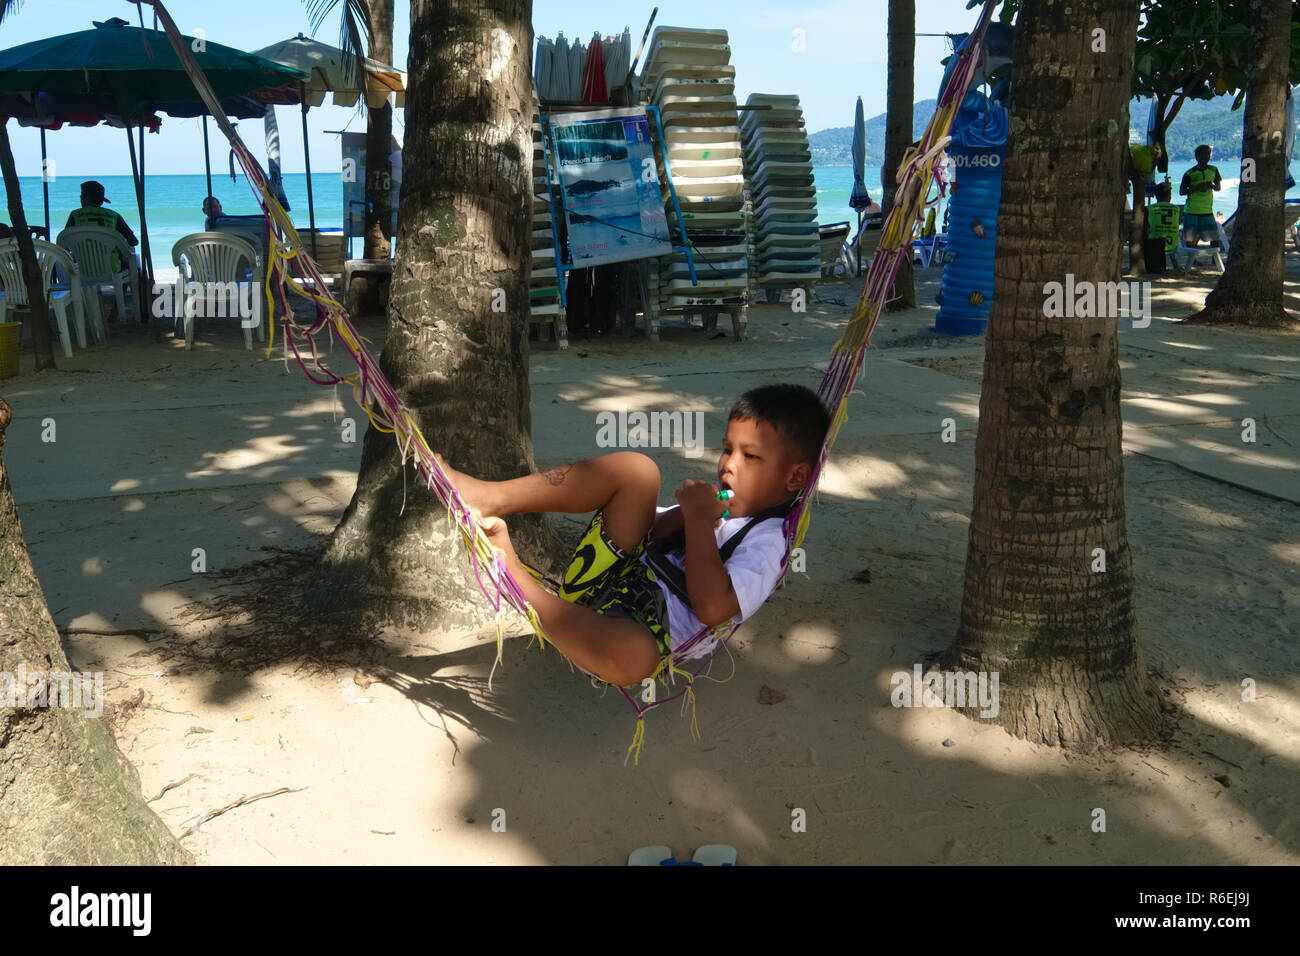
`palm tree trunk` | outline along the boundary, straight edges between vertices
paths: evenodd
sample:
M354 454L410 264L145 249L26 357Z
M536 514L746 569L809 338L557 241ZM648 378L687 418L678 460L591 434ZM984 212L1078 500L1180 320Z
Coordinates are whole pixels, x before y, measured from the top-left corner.
M889 0L887 33L888 55L886 137L882 175L882 213L886 219L892 207L899 166L905 153L914 141L914 106L915 0ZM889 296L890 300L888 307L890 311L910 309L917 306L911 255L904 258Z
M23 278L28 295L30 328L37 370L56 367L43 280L23 208L20 186L7 129L7 121L0 117L0 167L3 173L11 224L17 241Z
M363 239L363 257L370 259L387 259L391 254L391 219L392 215L391 184L392 165L390 157L393 117L392 103L386 101L382 107L367 108L366 169L365 195L366 209ZM367 0L370 24L368 39L368 56L385 64L392 61L394 0ZM365 303L361 311L367 314L379 314L378 281L363 275L354 280L356 301Z
M91 708L40 706L40 698L27 696L29 688L18 683L17 676L71 672L29 557L3 459L0 453L0 672L9 678L5 691L14 695L13 707L7 699L0 707L0 832L0 865L122 865L191 863L190 857L142 797L137 772L122 755L102 716L90 716ZM0 398L0 450L13 415L10 406Z
M413 6L407 117L398 247L381 368L416 417L431 445L455 467L480 477L499 479L533 471L527 338L531 155L531 0L442 0ZM393 437L370 429L366 433L357 490L322 559L318 604L352 613L355 607L420 630L486 621L486 606L473 582L457 533L450 531L442 505L409 474L405 486ZM540 516L522 516L510 525L521 552L543 562L554 541ZM493 312L494 289L504 292L505 311Z
M1162 731L1161 711L1153 695L1137 639L1132 558L1127 539L1123 484L1117 319L1047 316L1050 283L1117 281L1121 215L1128 158L1127 117L1138 0L1044 0L1021 8L1015 39L1015 72L995 263L995 294L989 321L976 453L975 487L959 630L944 667L999 673L1000 710L994 719L1016 737L1078 749L1148 739ZM1095 55L1085 41L1098 26L1106 31L1108 53Z
M1256 167L1253 180L1241 175L1238 210L1225 271L1205 301L1204 309L1184 320L1201 324L1239 324L1268 327L1300 327L1300 320L1287 314L1283 305L1284 262L1283 201L1286 174L1282 142L1286 119L1292 0L1251 0L1249 18L1254 25L1252 69L1247 80L1242 143L1243 170L1253 158Z
M1149 270L1145 260L1145 241L1146 231L1144 227L1143 207L1145 203L1145 183L1140 177L1136 168L1132 167L1129 171L1129 181L1132 205L1129 227L1129 274L1140 275Z

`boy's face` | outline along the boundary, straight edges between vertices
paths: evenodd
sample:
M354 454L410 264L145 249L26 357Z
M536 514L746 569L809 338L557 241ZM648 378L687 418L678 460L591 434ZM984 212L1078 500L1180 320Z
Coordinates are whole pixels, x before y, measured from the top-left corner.
M1196 151L1194 155L1197 160L1199 165L1204 165L1208 164L1211 157L1211 149L1201 149Z
M755 514L789 499L792 494L806 485L811 475L811 467L806 463L796 461L783 438L771 424L750 419L733 419L728 424L718 465L718 484L720 488L732 490L735 494L727 506L732 516L741 517Z

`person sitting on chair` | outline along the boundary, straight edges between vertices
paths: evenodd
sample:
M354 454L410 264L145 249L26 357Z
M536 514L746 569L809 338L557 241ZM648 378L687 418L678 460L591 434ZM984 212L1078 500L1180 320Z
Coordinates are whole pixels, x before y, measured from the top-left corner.
M219 200L213 196L209 195L204 200L202 204L202 211L205 216L205 231L214 231L217 220L225 215Z
M1165 272L1166 254L1177 247L1179 226L1181 213L1179 207L1171 203L1171 185L1167 180L1156 185L1156 202L1149 204L1145 208L1148 229L1144 257L1146 264L1146 271L1159 274Z
M81 184L81 207L70 213L65 228L84 227L98 227L116 230L132 246L137 246L138 240L122 216L114 211L102 208L104 203L112 201L106 198L104 186L96 181L86 181ZM112 267L116 273L122 271L126 265L121 259L120 254L114 249L111 259Z

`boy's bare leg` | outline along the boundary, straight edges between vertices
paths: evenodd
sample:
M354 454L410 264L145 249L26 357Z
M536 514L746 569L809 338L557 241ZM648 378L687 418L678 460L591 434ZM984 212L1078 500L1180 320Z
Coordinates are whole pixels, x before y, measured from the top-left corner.
M651 675L659 664L660 652L654 637L641 625L629 619L603 616L587 608L567 601L542 588L520 563L507 534L504 520L498 517L482 518L483 528L493 546L504 551L504 562L536 611L549 638L574 664L610 683L619 686L633 686Z
M637 452L616 452L611 454L560 466L519 478L496 482L479 480L451 468L440 455L434 455L440 466L449 476L468 505L486 517L535 512L584 513L602 509L604 531L617 547L625 551L634 551L652 525L659 496L659 470L652 459Z

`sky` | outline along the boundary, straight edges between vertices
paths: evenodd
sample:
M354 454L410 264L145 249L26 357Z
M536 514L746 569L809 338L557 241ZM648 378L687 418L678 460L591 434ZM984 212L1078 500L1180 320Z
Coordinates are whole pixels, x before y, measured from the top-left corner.
M755 92L799 95L809 131L852 124L856 97L862 97L867 118L886 111L886 0L671 0L660 4L655 25L727 29L736 73L738 101ZM303 0L169 0L167 8L184 34L203 29L210 41L252 51L300 33L313 35ZM533 0L534 36L590 39L594 31L608 36L630 28L634 54L654 4L624 0ZM92 21L118 16L138 24L136 5L126 0L28 0L0 26L0 50L57 34L92 28ZM47 147L57 175L130 175L130 162L124 131L101 125L91 129L70 127L47 133ZM160 133L146 135L146 174L203 173L201 120L164 117ZM308 112L309 137L313 172L338 172L341 161L338 130L364 131L365 119L355 109L332 106L327 98L326 105ZM918 32L966 32L974 22L977 11L965 9L965 0L916 0ZM935 97L942 74L941 60L951 49L943 36L916 37L915 99ZM295 106L278 108L284 172L304 172L301 123ZM40 147L37 129L9 124L19 175L40 175ZM395 7L394 61L406 69L410 2L397 0ZM244 120L238 128L258 158L265 159L260 120ZM212 173L228 169L227 151L212 126ZM337 45L337 20L335 16L315 34L318 40ZM394 128L401 133L405 110L396 110ZM147 6L144 25L153 26Z

